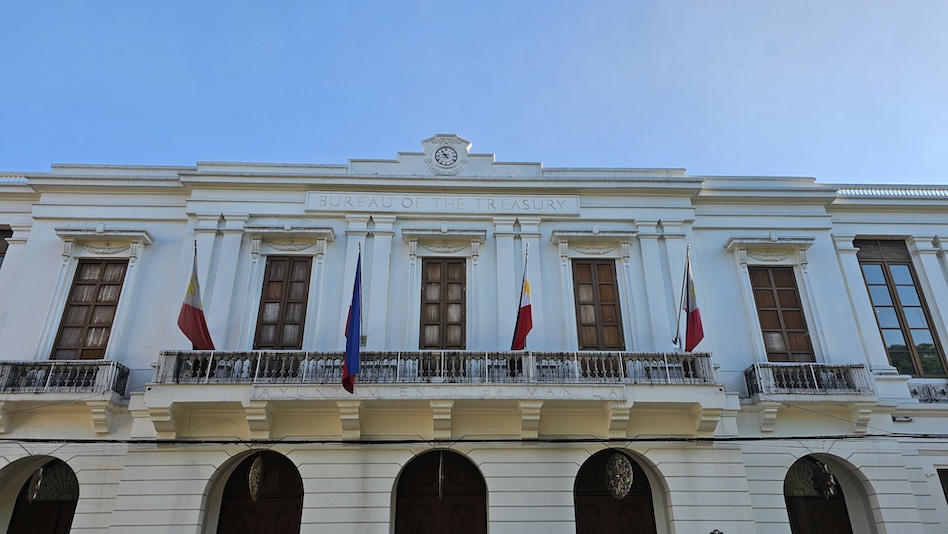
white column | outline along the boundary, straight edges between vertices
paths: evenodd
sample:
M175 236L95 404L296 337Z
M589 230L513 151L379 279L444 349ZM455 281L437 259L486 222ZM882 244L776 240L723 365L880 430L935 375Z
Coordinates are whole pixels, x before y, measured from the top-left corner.
M627 335L626 347L627 351L639 350L643 347L650 346L642 336L648 336L648 329L640 328L637 319L642 317L643 313L637 310L637 303L633 298L633 276L631 260L632 241L624 241L620 243L621 266L624 277L626 294L626 306L622 310ZM578 340L575 345L569 345L578 347Z
M389 304L392 241L394 234L393 227L396 217L388 215L373 215L374 228L372 232L372 258L368 283L369 297L363 309L366 316L364 324L367 346L375 350L383 350L387 345L387 331Z
M572 277L571 262L569 256L569 245L567 240L560 239L557 244L560 261L561 291L562 307L562 338L564 342L564 347L568 350L578 350L578 341L576 328L575 305Z
M340 306L337 346L344 349L346 343L345 332L345 323L351 301L352 291L359 248L361 243L363 251L363 314L367 312L367 307L370 303L365 298L366 279L365 244L368 233L367 225L369 220L369 216L353 215L345 217L349 225L346 231L347 236L345 273ZM363 320L363 324L367 325L367 321ZM387 286L387 280L382 282ZM364 331L363 336L368 334Z
M249 299L246 306L247 314L241 324L241 330L239 336L240 343L236 350L252 350L255 335L256 319L259 309L259 293L256 293L255 286L262 283L258 278L261 269L260 250L262 243L261 235L251 236L251 247L250 249L251 259L247 283L245 290L245 295L258 295L255 300ZM262 292L262 284L260 287Z
M539 226L541 219L537 217L526 218L522 217L518 219L520 224L521 249L520 254L521 258L519 271L515 281L517 288L514 293L515 298L519 300L522 277L523 265L522 261L528 249L534 260L530 264L528 275L531 283L531 301L533 313L533 327L525 345L528 350L547 350L547 322L544 318L544 296L542 280L542 263L540 259L540 235ZM514 305L514 309L520 304Z
M31 225L10 225L13 235L7 239L8 247L0 269L0 302L15 302L21 295L31 293L25 285L16 283L20 278L19 271L25 251L25 246L31 230ZM0 311L0 324L9 324L6 318L9 313L20 313L19 308L14 306L1 306Z
M206 213L199 213L195 215L197 223L194 229L198 252L198 271L199 281L202 292L202 304L205 309L209 308L213 300L215 271L211 267L215 242L219 229L220 214ZM190 263L187 271L190 279ZM193 252L193 243L191 248Z
M323 300L323 282L325 278L325 257L327 249L327 238L321 238L316 241L316 253L314 257L311 275L303 339L303 349L307 351L322 350L317 345L317 336L321 307ZM324 350L331 350L335 347L326 346Z
M939 254L944 254L943 250L935 245L935 236L913 236L908 239L909 250L912 255L919 279L920 289L924 295L932 319L933 325L943 346L948 340L948 332L945 327L948 316L948 281L939 261Z
M515 235L513 225L517 219L510 217L499 217L493 219L495 230L497 282L497 330L495 350L509 350L515 324L517 311L519 304L519 290L515 265L514 242Z
M645 281L648 313L653 341L652 349L658 351L668 351L675 350L676 346L672 343L674 334L669 317L669 307L673 305L668 302L667 282L662 265L658 241L660 235L658 231L658 221L637 221L639 230L638 235L643 257L643 270Z
M231 317L231 311L237 315L243 307L233 307L234 285L240 257L240 249L244 233L243 228L249 218L248 214L223 214L224 223L221 230L223 234L220 251L214 266L214 273L213 288L209 288L209 294L218 295L211 306L204 305L207 316L208 328L215 342L215 346L219 349L232 346L231 337L231 325L241 323L241 316ZM204 253L199 248L199 254Z
M411 351L419 349L420 309L420 296L418 283L419 279L418 273L417 240L413 238L409 241L408 246L409 257L408 280L407 326L405 350Z
M479 280L479 250L480 242L472 239L471 244L472 253L471 258L471 276L468 284L469 290L467 296L470 313L468 315L468 326L470 331L467 337L468 342L467 347L468 350L485 350L490 347L484 347L483 338L480 333L480 308L479 303L480 299Z
M880 333L863 275L857 257L858 249L853 244L854 235L833 235L833 239L840 267L859 335L865 361L873 372L877 374L897 374L897 370L889 363L883 340Z
M683 338L685 334L684 326L679 324L679 317L687 247L684 239L685 235L682 229L683 221L677 221L661 220L661 227L668 259L667 275L670 284L665 287L670 288L666 298L673 304L669 307L669 322L671 326L672 338L674 338L674 333L681 328L679 335ZM696 280L695 285L697 289L701 287ZM699 311L702 303L698 298ZM696 275L696 279L701 277Z

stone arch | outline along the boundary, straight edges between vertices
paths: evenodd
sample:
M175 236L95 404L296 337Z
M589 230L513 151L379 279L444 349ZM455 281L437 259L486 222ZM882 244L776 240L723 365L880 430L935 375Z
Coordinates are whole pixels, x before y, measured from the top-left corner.
M48 456L32 456L17 460L0 471L0 500L0 525L4 526L3 532L15 533L28 531L53 534L68 533L71 527L79 497L79 483L74 471L67 463L57 458Z
M446 534L450 533L487 534L487 492L485 479L476 465L464 455L451 450L438 449L421 453L410 460L402 469L395 483L395 500L394 533Z
M574 484L574 509L577 534L603 534L617 532L640 534L662 534L666 532L667 518L664 511L667 507L661 482L654 474L653 466L632 452L621 449L605 449L592 454L579 469ZM606 482L606 465L614 454L624 454L632 466L632 486L628 494L622 499L617 499L609 492Z
M304 494L302 480L296 465L285 456L272 451L258 450L243 454L221 467L211 484L205 510L205 533L237 533L283 534L300 532L303 498ZM256 501L252 496L250 486L250 471L256 461L261 469Z
M784 497L793 534L844 534L848 531L869 534L876 532L869 499L868 482L855 466L840 458L829 454L810 454L800 458L791 465L784 480Z

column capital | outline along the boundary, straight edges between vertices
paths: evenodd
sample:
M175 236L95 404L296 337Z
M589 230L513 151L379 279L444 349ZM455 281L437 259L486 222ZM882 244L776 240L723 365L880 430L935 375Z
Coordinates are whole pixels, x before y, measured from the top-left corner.
M649 238L656 239L660 237L659 222L657 219L651 220L636 220L635 225L637 232L637 236L640 238Z

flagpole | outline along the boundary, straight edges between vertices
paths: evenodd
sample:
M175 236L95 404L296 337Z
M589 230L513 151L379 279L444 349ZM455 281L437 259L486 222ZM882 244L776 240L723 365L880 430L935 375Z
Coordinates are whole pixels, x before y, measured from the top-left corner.
M681 294L677 314L675 338L673 340L673 344L677 345L681 351L682 348L680 333L680 324L681 314L685 304L685 295L687 288L688 274L690 259L690 243L686 248L686 258L685 265L681 287Z
M526 243L525 247L524 264L523 274L521 280L521 291L520 296L517 302L517 311L511 349L514 350L513 345L517 338L518 331L522 309L522 305L524 292L524 278L525 278L528 261L529 251L529 243ZM518 350L526 350L526 341L524 338L524 348Z
M363 301L361 288L360 287L359 298L360 328L359 346L362 347L366 346L367 336L364 323L364 319L362 301ZM358 249L360 257L361 255L361 240L358 244ZM357 264L357 269L361 270L361 263L360 261L358 266ZM361 280L361 272L359 272L358 275Z

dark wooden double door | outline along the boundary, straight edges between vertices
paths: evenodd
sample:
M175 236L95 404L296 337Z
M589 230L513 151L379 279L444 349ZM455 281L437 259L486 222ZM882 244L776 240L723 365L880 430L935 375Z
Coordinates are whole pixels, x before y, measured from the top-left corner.
M586 461L577 476L574 490L576 530L577 534L653 534L657 532L650 486L643 470L634 460L629 459L633 469L633 484L628 494L623 499L615 499L610 493L606 483L606 465L612 455L617 453L613 450L606 450L596 454Z
M793 534L853 534L845 501L842 497L831 498L795 496L787 496L786 501Z
M303 494L302 480L295 466L285 457L279 454L265 451L249 456L236 468L229 478L224 490L217 532L221 534L298 534L300 530ZM256 501L251 496L249 485L249 473L257 454L261 455L263 463L263 474Z
M400 477L397 489L395 534L478 534L487 533L486 486L480 473L471 462L459 454L449 451L431 451L416 458L407 465Z

